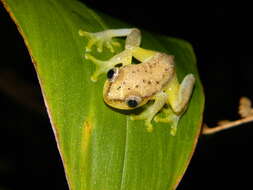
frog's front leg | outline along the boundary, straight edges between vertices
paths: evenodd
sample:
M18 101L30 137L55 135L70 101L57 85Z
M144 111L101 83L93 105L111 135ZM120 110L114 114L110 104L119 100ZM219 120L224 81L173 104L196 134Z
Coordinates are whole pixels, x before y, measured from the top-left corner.
M147 127L147 129L150 133L153 129L152 122L153 117L159 112L167 101L168 97L168 96L165 92L161 91L162 92L157 93L154 97L155 102L151 105L144 111L141 114L137 115L132 115L130 118L133 120L145 120L145 124Z
M91 55L86 53L85 56L86 59L90 60L96 64L96 70L92 76L91 79L92 81L96 81L99 75L107 72L111 69L116 65L120 64L124 65L131 64L132 60L132 54L133 50L140 46L141 39L141 35L139 30L135 28L131 28L133 29L113 29L95 33L91 33L84 31L80 30L79 33L82 36L88 36L90 39L86 47L86 51L90 51L93 45L97 45L98 51L102 51L103 44L105 44L108 48L112 50L112 46L109 44L112 42L112 38L115 37L120 37L127 36L125 46L125 50L114 56L110 59L105 61L96 59L96 58Z

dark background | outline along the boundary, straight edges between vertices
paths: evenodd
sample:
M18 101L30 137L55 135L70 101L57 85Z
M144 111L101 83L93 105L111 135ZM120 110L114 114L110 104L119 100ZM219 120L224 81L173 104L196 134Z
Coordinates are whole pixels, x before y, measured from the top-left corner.
M152 1L152 3L136 4L137 1L115 2L108 0L104 3L98 0L90 0L85 2L92 7L110 15L116 17L140 28L166 35L181 38L190 42L193 46L197 56L200 75L205 90L206 98L204 121L211 126L215 125L217 121L225 119L238 119L237 111L238 103L240 96L247 96L253 101L252 79L253 64L252 41L252 13L251 6L242 3L225 5L212 3L193 4L175 3L168 1L167 4L161 0ZM0 140L0 190L29 189L55 189L66 190L67 186L52 130L46 113L36 75L28 53L21 37L6 11L0 6L0 111L1 115ZM177 190L196 189L252 189L252 172L253 166L252 162L253 128L253 122L237 128L226 131L210 136L201 136L192 160L183 179Z

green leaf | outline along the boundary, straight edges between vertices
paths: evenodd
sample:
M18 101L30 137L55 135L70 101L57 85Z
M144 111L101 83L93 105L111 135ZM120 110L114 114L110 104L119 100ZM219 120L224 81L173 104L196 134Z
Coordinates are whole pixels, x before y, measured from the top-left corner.
M36 69L44 98L61 155L70 189L75 190L164 190L175 189L182 177L188 165L194 150L200 131L204 101L204 97L196 66L196 60L191 45L181 40L152 34L146 31L142 31L142 47L175 55L177 73L180 80L188 73L194 73L197 79L193 95L187 111L180 121L176 137L170 136L170 124L155 124L153 132L147 132L143 121L131 121L127 115L106 106L103 101L102 92L105 76L101 77L96 84L89 79L95 68L94 64L84 59L84 51L87 40L78 35L79 28L91 32L96 32L111 28L129 27L129 25L100 13L96 13L76 0L2 0L6 8L15 22L26 43ZM113 55L108 51L96 55L107 59Z

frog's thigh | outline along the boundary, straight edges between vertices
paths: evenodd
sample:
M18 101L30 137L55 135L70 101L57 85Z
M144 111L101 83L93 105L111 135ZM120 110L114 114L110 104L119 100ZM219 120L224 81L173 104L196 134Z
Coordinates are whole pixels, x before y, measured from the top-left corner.
M131 116L131 119L134 120L145 120L145 124L147 127L148 131L152 131L153 127L151 123L151 122L153 118L162 108L166 102L168 98L168 96L167 94L163 92L160 92L156 94L154 98L155 100L155 102L151 105L148 108L138 115Z
M175 113L179 114L184 111L185 108L187 104L188 103L191 96L195 81L195 78L193 74L190 74L186 75L179 87L178 91L174 92L178 94L174 94L171 96L169 96L169 102L172 108ZM173 91L172 92L173 94Z

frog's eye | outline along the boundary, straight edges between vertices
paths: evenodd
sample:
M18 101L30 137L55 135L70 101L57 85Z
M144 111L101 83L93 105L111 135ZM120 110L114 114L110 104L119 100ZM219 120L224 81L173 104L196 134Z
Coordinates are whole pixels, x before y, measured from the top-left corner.
M141 102L141 98L137 96L131 96L126 99L126 103L128 106L129 107L133 108L137 107L140 103Z
M121 63L119 63L114 66L115 67L122 67L124 65Z
M107 78L112 82L118 74L118 69L116 68L112 68L114 69L110 69L107 73Z

